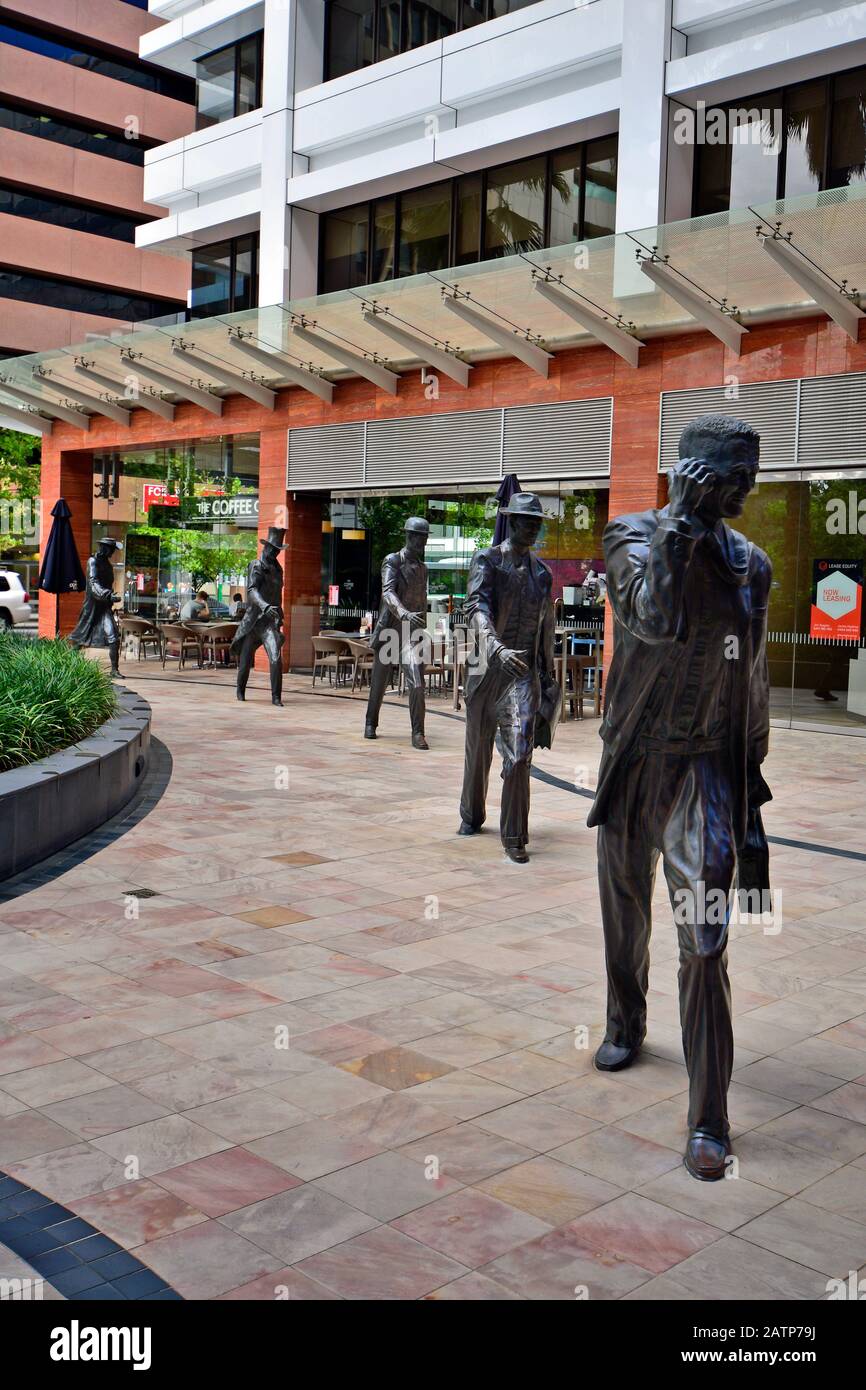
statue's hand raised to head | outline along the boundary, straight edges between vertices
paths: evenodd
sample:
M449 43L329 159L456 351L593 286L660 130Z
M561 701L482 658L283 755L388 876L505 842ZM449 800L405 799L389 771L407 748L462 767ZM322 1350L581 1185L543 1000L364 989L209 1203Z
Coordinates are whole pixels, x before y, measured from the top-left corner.
M697 514L701 503L714 486L715 478L713 470L705 461L695 458L683 458L669 471L669 515L680 519L690 518Z

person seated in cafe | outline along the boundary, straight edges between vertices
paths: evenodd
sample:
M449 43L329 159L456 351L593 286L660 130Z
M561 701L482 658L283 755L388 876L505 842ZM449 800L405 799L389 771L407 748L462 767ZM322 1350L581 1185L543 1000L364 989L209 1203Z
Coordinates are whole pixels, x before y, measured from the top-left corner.
M200 589L195 597L186 602L181 610L181 622L207 622L211 616L208 604L208 595L206 589Z
M242 618L246 610L242 595L239 593L235 593L229 606L229 616L233 619L238 619Z

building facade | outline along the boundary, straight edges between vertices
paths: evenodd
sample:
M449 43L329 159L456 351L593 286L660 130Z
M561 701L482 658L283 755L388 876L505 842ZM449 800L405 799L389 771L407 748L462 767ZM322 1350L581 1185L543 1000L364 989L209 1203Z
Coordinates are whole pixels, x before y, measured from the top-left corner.
M663 503L680 424L706 409L741 414L762 432L762 472L742 527L774 560L770 655L775 718L855 732L866 730L866 676L861 603L866 540L866 448L861 427L866 363L858 285L866 285L866 5L787 0L429 0L151 0L151 14L166 22L141 36L141 60L196 83L197 129L145 153L145 196L169 213L137 230L138 247L190 256L190 320L182 330L142 330L108 346L97 365L115 407L134 382L124 418L49 419L44 496L75 496L79 543L86 549L96 522L136 537L125 581L155 608L203 580L219 599L239 582L257 527L286 523L287 660L303 666L323 615L375 605L377 562L403 513L424 508L433 524L431 599L459 607L471 552L491 531L491 493L508 471L541 494L547 517L543 546L565 607L577 605L586 571L602 566L601 533L609 515ZM45 631L74 620L74 597L53 611L45 596ZM127 493L92 499L118 460Z
M139 58L139 40L161 24L139 0L4 0L0 5L0 325L0 355L4 358L71 345L132 322L185 312L190 272L185 259L136 248L136 230L163 211L144 195L143 182L145 152L186 135L193 124L194 81Z

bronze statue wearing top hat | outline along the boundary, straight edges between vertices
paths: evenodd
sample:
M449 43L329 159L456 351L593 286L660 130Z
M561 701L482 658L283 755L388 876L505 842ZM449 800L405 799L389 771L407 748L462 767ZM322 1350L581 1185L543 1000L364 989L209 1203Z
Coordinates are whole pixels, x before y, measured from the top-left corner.
M269 660L272 704L282 706L282 668L281 651L284 641L282 629L284 614L282 605L284 577L278 554L288 547L284 544L285 528L271 526L266 537L260 539L261 556L248 567L246 609L230 648L238 659L237 698L245 701L245 692L255 653L260 646L264 647Z
M108 649L112 676L120 677L118 662L120 643L120 634L112 606L120 601L114 590L114 569L110 558L123 547L120 541L108 536L99 538L96 552L87 562L85 599L77 625L69 637L69 643L77 648L94 647Z
M722 520L740 515L757 476L760 440L748 423L729 417L709 414L692 421L681 433L679 462L670 472L669 504L663 509L616 517L603 533L608 593L615 620L615 643L600 734L605 743L589 825L598 825L599 880L608 978L607 1029L594 1061L597 1069L616 1072L634 1063L645 1036L653 885L658 858L662 859L678 933L680 1014L689 1088L687 1170L700 1181L724 1178L730 1151L727 1094L732 1068L733 1042L727 951L730 892L736 869L739 890L768 894L768 853L759 808L771 795L759 771L769 743L769 692L766 639L771 570L768 556Z
M459 834L470 835L480 830L486 815L486 796L495 737L499 733L503 758L500 833L506 853L515 863L527 862L530 767L535 746L550 747L561 706L561 690L555 678L552 573L531 551L544 521L541 501L534 493L516 493L502 512L508 519L509 534L504 543L476 552L470 565L465 610L479 647L469 658L465 680L466 723L465 766Z
M424 667L427 603L427 569L423 559L429 534L429 523L423 518L409 517L405 524L405 544L402 550L386 556L382 568L382 599L380 612L370 641L375 653L365 724L365 739L376 739L379 715L384 695L395 669L400 665L408 693L412 747L422 750L428 749L425 733Z

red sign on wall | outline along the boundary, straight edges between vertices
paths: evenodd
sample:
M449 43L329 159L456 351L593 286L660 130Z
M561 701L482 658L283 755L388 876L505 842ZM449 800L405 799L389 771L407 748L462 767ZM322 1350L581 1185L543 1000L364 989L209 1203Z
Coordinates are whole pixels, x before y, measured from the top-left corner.
M179 506L180 498L176 495L170 494L166 484L144 484L142 502L143 510L147 511L151 505L156 504L166 506Z

